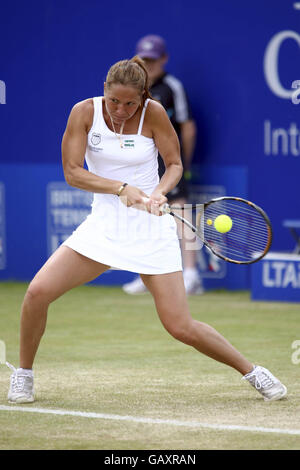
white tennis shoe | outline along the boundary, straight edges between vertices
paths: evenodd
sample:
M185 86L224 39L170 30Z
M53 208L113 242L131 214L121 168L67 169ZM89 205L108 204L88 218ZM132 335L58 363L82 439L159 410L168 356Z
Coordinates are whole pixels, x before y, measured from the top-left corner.
M28 370L24 371L23 369L17 369L7 362L6 364L13 372L10 379L10 386L8 394L8 401L11 403L30 403L34 402L34 381L33 372Z
M263 396L265 401L269 401L278 400L284 397L287 392L287 388L267 369L261 366L255 366L253 370L249 373L245 375L242 379L247 381Z
M194 294L200 295L204 293L203 284L202 286L202 281L196 269L185 269L183 272L183 276L186 293L188 295L196 295Z
M199 273L193 272L196 270L187 270L183 272L185 288L188 295L199 294L197 295L203 294L204 290L202 284L201 279L198 274ZM139 275L137 278L130 282L123 285L123 291L128 294L135 295L143 294L149 291L148 290Z
M148 290L144 284L139 275L137 278L130 282L123 285L123 291L127 293L128 294L134 295L143 294L147 292L148 292Z

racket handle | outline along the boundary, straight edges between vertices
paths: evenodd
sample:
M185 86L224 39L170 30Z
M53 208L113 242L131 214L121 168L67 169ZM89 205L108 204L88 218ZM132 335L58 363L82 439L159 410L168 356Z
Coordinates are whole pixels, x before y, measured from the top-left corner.
M159 208L159 209L162 214L166 214L171 212L171 210L168 204L166 203L162 204ZM144 203L146 204L149 200L149 198L144 197L142 198Z

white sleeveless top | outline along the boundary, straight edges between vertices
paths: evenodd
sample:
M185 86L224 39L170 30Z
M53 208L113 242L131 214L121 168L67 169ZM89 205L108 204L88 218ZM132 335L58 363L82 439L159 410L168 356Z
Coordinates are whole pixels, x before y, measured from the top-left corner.
M172 216L166 215L159 217L138 209L126 207L116 195L111 194L95 193L92 205L92 212L86 219L63 244L92 259L115 268L146 274L160 274L182 270L181 256L176 223ZM85 156L86 163L90 172L102 177L128 183L141 189L149 196L159 183L157 155L158 151L153 139L142 135L143 122L149 100L146 100L136 134L122 134L123 148L114 132L109 129L103 117L103 97L97 97L92 99L94 104L94 114L93 123L87 137L87 144Z
M146 110L149 100L147 100L142 112L137 134L132 135L124 134L122 136L123 148L120 147L120 142L113 131L108 128L105 122L103 115L102 97L94 98L94 118L92 127L89 132L86 152L85 156L86 162L90 171L105 178L119 180L138 187L143 190L146 194L150 194L159 183L157 158L158 152L153 139L146 137L141 134ZM103 199L103 194L95 194L95 202Z

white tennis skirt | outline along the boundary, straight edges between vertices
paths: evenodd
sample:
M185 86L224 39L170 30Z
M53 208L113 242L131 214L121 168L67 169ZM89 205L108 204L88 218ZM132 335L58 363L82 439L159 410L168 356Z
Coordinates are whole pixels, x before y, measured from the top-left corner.
M182 260L176 222L172 216L167 214L159 217L137 209L128 208L114 198L108 198L108 204L94 204L91 213L84 221L62 245L72 248L75 251L89 258L113 268L143 274L161 274L182 271Z

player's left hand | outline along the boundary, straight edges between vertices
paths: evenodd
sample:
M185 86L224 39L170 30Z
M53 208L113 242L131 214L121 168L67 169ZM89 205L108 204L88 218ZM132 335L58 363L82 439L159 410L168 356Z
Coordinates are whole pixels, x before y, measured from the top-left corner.
M164 204L168 201L166 196L161 193L160 191L155 191L150 195L149 200L146 205L147 207L148 212L149 212L154 215L160 216L163 215L159 210L160 206Z

